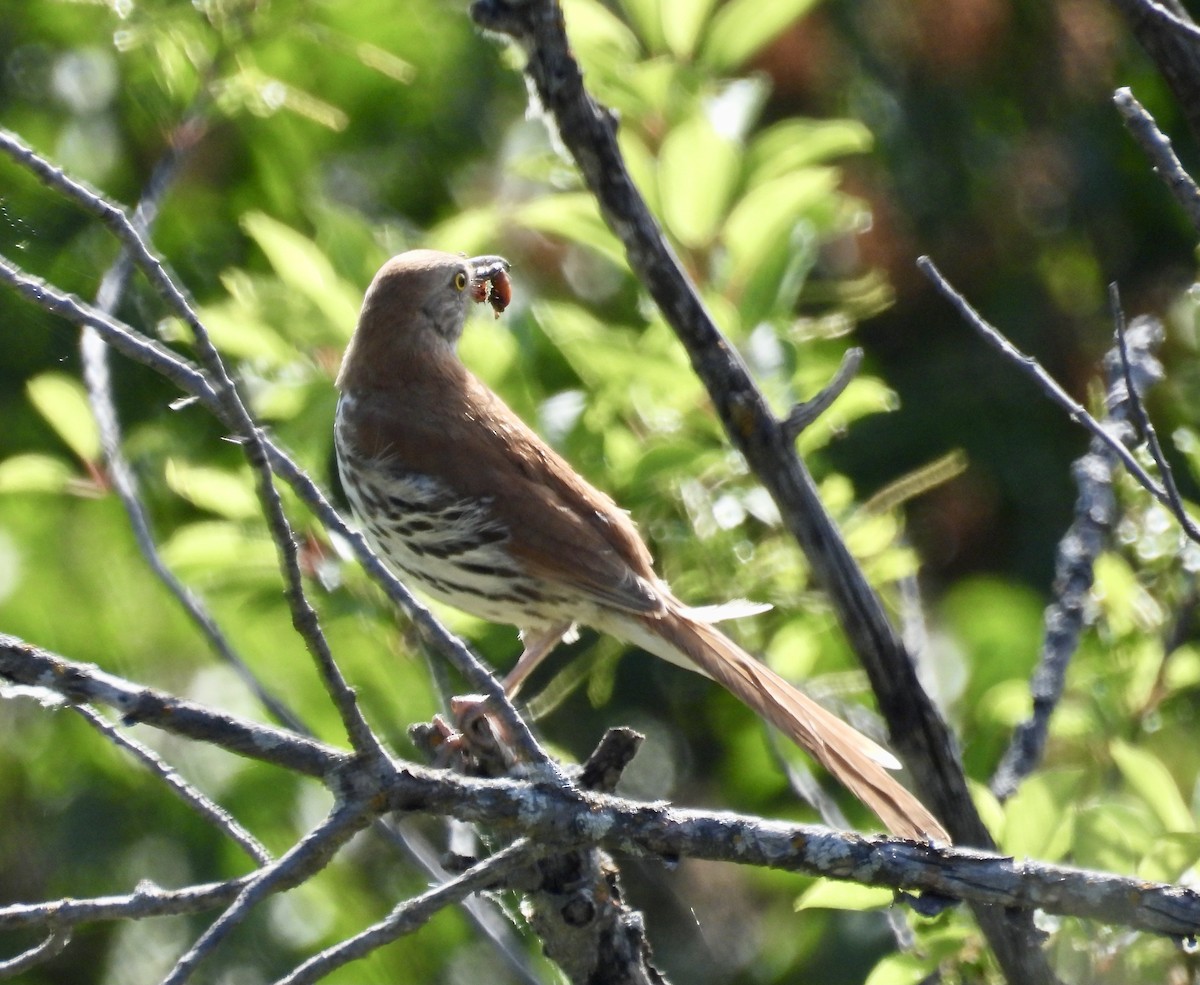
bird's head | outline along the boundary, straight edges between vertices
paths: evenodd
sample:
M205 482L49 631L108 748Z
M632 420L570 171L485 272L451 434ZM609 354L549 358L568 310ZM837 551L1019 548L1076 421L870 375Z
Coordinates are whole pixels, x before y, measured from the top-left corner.
M337 383L340 389L412 363L415 354L451 350L461 335L470 303L489 301L498 315L506 306L510 296L507 261L497 256L466 257L433 250L414 250L394 256L381 267L366 292L357 327L345 354Z

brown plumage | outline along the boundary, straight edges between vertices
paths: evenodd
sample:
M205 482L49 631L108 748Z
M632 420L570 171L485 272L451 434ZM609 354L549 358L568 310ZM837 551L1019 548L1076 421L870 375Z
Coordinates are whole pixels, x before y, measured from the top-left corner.
M366 295L358 326L348 347L337 382L340 392L335 433L339 469L349 498L376 550L404 577L431 596L486 619L517 625L527 650L506 683L511 693L574 624L588 625L712 677L812 755L876 813L894 834L915 839L950 840L936 819L887 772L899 765L889 753L804 695L711 626L708 614L680 603L654 572L651 557L632 522L612 499L586 482L459 361L455 349L470 303L488 299L487 281L500 277L505 265L498 257L465 258L432 251L415 251L392 258L378 273ZM499 312L507 297L490 298Z

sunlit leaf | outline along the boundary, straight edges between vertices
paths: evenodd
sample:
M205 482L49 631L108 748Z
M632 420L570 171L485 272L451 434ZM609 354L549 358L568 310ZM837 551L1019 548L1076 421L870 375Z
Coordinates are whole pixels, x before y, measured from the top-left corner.
M722 237L730 258L729 280L731 288L742 295L743 318L751 325L775 309L789 269L803 270L815 254L810 228L805 229L805 211L833 194L837 181L836 171L815 168L798 172L758 185L739 200L733 207L723 229Z
M718 71L730 70L741 65L774 39L812 7L816 0L730 0L719 8L709 24L701 48L701 59Z
M1076 835L1073 855L1075 863L1087 867L1119 872L1132 872L1161 832L1149 805L1142 804L1137 806L1115 800L1100 803L1093 803L1078 811L1076 823Z
M160 548L165 563L182 573L209 574L220 572L225 579L242 580L246 576L274 575L276 571L274 546L266 536L250 536L242 524L225 520L192 523L177 529Z
M1186 833L1170 833L1157 837L1139 864L1137 872L1139 877L1147 880L1161 882L1177 882L1200 861L1200 834L1193 832Z
M893 902L894 892L886 888L859 885L855 883L826 879L818 879L795 903L795 910L816 909L831 909L857 911L873 910L888 906Z
M968 776L967 781L971 798L986 828L991 832L998 833L1003 829L1004 819L1004 806L996 796L986 784L973 780Z
M40 414L81 461L94 462L99 459L101 452L100 435L83 386L78 380L61 373L49 372L29 380L26 386L27 395Z
M658 196L657 163L641 138L630 130L622 129L618 134L618 142L630 176L652 214L661 215L661 203Z
M356 323L361 300L356 290L340 278L319 246L295 230L263 213L251 212L242 217L242 226L267 257L279 279L308 300L323 313L331 325L342 328L347 338Z
M621 0L621 5L649 51L653 53L664 51L666 46L663 31L663 20L665 11L673 0Z
M673 235L687 247L702 248L710 242L727 210L739 177L740 152L734 142L719 134L707 118L700 115L672 129L663 142L660 152L657 184L664 222Z
M835 434L844 430L855 421L874 414L892 412L898 408L898 398L893 390L876 377L860 376L851 381L843 392L829 409L803 431L798 440L798 447L806 453L829 444Z
M503 222L497 209L489 206L481 206L456 212L445 220L428 230L421 243L428 248L473 255L494 251L497 238L503 228Z
M230 519L246 519L259 513L259 506L248 472L233 473L206 466L195 465L173 458L166 462L165 477L170 488L197 507Z
M513 218L528 228L557 236L595 250L619 266L624 266L624 249L603 222L593 197L583 193L566 193L532 200L519 206L514 212Z
M594 0L565 0L562 4L564 18L574 47L584 61L601 49L606 51L611 57L629 62L635 61L639 46L637 38L627 25L608 8Z
M1114 740L1110 745L1109 750L1124 779L1138 794L1160 820L1165 830L1174 833L1196 831L1196 822L1167 766L1158 757L1144 749L1119 740Z
M747 156L748 181L752 186L809 166L825 163L836 158L869 150L872 144L871 132L859 121L838 119L821 121L791 119L775 124L755 136L748 149Z
M695 51L699 37L716 4L716 0L670 0L662 5L662 33L667 46L675 55L684 60L690 59Z
M916 985L929 980L929 960L922 955L911 953L896 953L887 955L878 962L865 981L864 985Z
M38 453L27 453L12 456L0 462L0 493L58 493L63 491L74 476L70 467L60 459Z
M218 303L201 307L199 314L212 342L223 354L245 360L259 362L265 365L279 366L297 358L298 350L273 327L259 318L258 313L235 301Z
M1081 772L1054 771L1038 773L1026 779L1005 805L1005 823L1001 845L1003 851L1018 858L1036 858L1054 862L1062 859L1072 847L1075 791L1080 786Z

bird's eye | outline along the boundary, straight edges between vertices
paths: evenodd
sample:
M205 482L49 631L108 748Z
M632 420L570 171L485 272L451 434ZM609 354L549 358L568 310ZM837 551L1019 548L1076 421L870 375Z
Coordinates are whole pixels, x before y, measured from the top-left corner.
M454 285L457 290L462 291L467 287L468 279L466 273L459 271L455 276L454 281Z

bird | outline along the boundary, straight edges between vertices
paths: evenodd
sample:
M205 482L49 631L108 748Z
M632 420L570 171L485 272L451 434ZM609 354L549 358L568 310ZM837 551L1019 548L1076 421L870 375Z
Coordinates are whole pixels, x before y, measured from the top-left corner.
M369 544L402 580L434 599L481 618L518 627L525 650L503 684L512 696L533 668L576 626L587 626L715 680L806 751L878 816L894 836L950 844L948 833L926 807L888 772L901 766L895 757L742 649L713 624L719 613L683 604L655 572L651 555L632 520L611 498L584 479L460 361L456 348L472 304L489 300L499 317L511 294L507 262L498 256L473 257L422 249L401 253L384 263L366 291L361 312L338 373L334 441L339 478Z

